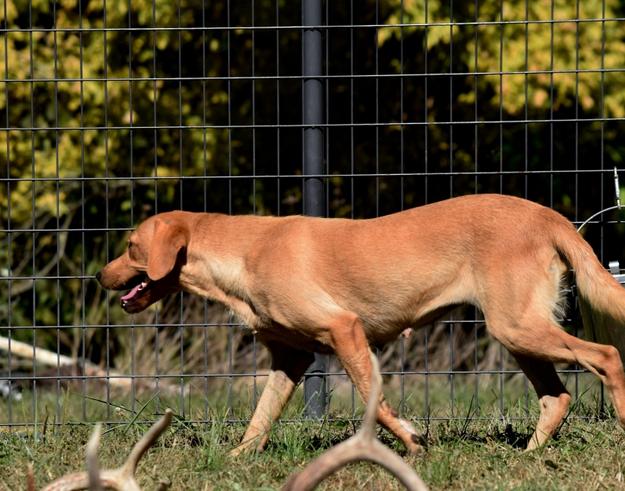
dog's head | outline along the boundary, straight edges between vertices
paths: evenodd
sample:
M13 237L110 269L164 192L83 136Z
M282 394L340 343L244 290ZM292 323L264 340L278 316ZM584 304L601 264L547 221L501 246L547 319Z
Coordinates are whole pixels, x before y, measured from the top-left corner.
M181 287L179 280L180 271L186 262L186 252L190 234L185 222L179 218L176 211L153 216L142 223L130 235L125 252L105 266L95 277L105 289L122 290L130 290L121 299L121 306L127 313L137 313L169 294L179 291Z

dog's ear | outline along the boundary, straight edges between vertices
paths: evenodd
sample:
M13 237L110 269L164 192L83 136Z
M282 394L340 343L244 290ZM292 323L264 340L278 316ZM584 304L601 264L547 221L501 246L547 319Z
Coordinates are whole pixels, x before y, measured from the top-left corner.
M150 247L147 264L147 274L150 280L156 281L161 279L171 272L175 267L179 252L188 245L189 237L189 232L187 228L177 224L168 223L157 217Z

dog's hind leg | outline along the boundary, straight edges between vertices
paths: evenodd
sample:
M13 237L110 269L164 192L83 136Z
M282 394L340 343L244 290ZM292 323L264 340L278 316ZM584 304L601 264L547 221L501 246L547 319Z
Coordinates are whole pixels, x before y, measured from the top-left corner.
M368 399L370 390L371 374L370 348L361 322L355 314L347 313L330 323L330 341L336 354L359 393L365 404ZM411 453L416 453L422 450L421 446L417 443L419 439L415 430L409 422L398 417L397 412L392 409L385 399L381 396L377 417L378 421L402 441Z
M524 355L517 354L515 357L520 367L524 372L534 387L538 396L540 408L540 415L535 431L527 445L527 451L540 447L557 431L567 412L571 398L557 374L553 363Z
M272 355L272 366L259 401L241 443L230 452L230 456L235 456L247 451L261 451L267 442L272 424L278 419L299 381L308 367L314 359L311 353L292 349L280 344L266 343Z
M527 316L521 321L514 322L507 318L508 323L491 322L489 329L494 336L516 356L520 355L550 362L578 363L600 378L602 382L608 390L621 426L625 427L625 375L619 353L615 347L581 340L565 332L553 321L535 316ZM536 368L533 372L535 379L540 378L542 383L556 391L561 390L556 388L551 367L546 373ZM555 416L549 416L547 421L555 421ZM507 325L506 329L501 329L501 325ZM487 326L490 319L487 315Z

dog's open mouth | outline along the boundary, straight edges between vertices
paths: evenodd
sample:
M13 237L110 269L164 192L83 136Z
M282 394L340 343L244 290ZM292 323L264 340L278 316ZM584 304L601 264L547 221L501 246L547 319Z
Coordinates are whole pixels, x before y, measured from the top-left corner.
M123 309L129 311L133 310L133 305L139 300L150 284L150 280L146 276L126 294L121 297L120 301Z

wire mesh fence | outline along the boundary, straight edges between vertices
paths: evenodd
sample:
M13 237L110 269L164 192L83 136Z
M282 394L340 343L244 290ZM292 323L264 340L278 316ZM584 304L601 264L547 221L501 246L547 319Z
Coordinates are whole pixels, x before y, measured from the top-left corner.
M2 0L0 32L0 214L0 339L0 426L123 420L131 414L147 418L171 405L187 421L244 420L249 417L268 369L267 354L247 329L218 306L182 292L143 314L129 316L119 308L117 295L100 289L93 274L124 248L127 233L146 216L170 209L280 215L306 212L307 182L319 183L318 213L336 217L372 217L458 195L480 192L513 193L553 207L577 223L614 202L612 174L625 152L621 131L625 121L625 38L623 6L614 2L574 3L538 2L345 1L321 3L320 20L305 22L306 1L197 2L109 1L30 3ZM533 396L514 362L487 336L483 320L475 309L462 307L436 324L417 331L378 351L388 379L387 396L414 419L493 418L526 417ZM592 220L585 235L603 260L622 259L623 228L616 212ZM328 384L328 417L353 417L357 409L354 394L340 368L331 359L321 372ZM602 405L601 393L576 366L566 366L560 371L574 397ZM316 72L304 46L307 33L317 35ZM316 139L316 167L306 167L307 138L312 133ZM305 87L312 81L317 92L312 120ZM300 418L305 401L296 401L288 418ZM577 332L573 305L564 324Z

